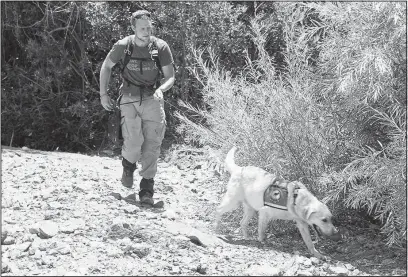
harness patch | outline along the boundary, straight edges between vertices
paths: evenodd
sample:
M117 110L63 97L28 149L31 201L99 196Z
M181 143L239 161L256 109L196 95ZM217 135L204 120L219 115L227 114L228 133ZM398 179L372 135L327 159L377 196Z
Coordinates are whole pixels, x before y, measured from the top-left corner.
M140 72L142 73L146 71L153 71L157 70L157 68L154 63L155 62L151 61L144 62L133 59L132 59L128 62L127 67L127 69L130 70Z
M283 188L272 184L265 190L264 195L264 205L267 206L283 210L288 210L287 206L288 196L288 192L286 188Z

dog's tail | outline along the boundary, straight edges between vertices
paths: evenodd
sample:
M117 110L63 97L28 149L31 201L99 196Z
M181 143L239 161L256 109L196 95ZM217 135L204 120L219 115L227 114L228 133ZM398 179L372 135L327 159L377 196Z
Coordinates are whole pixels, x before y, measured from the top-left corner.
M239 169L240 168L239 166L235 164L234 157L235 153L237 149L237 147L233 146L229 151L226 157L225 162L226 169L231 173Z

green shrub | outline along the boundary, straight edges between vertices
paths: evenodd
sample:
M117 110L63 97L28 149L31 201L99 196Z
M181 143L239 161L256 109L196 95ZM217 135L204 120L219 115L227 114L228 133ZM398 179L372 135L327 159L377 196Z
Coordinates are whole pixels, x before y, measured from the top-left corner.
M301 179L307 183L313 183L314 178L320 175L327 167L325 160L330 154L330 146L325 139L320 122L321 108L316 103L310 90L311 86L308 81L307 72L298 69L296 79L289 74L283 77L276 74L273 62L264 50L265 35L268 25L263 26L254 21L254 40L259 50L259 60L251 62L248 58L248 65L240 76L234 78L227 72L221 68L213 51L208 52L210 59L206 61L202 59L203 50L194 52L197 60L197 67L194 74L204 87L203 92L204 101L208 106L208 110L198 109L184 102L184 106L188 108L206 123L202 124L197 120L189 118L179 112L178 117L186 124L179 127L179 132L185 132L187 140L194 141L217 148L223 148L224 155L232 145L237 145L242 150L239 155L238 163L242 165L257 165L267 170L271 170L289 179ZM293 68L289 72L295 68L304 66L300 62L296 64L292 60Z
M223 157L232 145L237 145L242 151L238 154L237 163L241 165L255 165L274 172L290 180L297 179L307 184L310 189L339 208L335 213L341 213L343 208L363 210L371 218L380 220L388 244L398 244L406 242L406 12L406 4L398 3L280 3L278 11L285 38L285 73L277 76L274 62L264 49L270 22L260 17L252 22L254 41L259 52L257 61L247 59L247 67L235 78L219 64L216 52L208 49L208 59L203 58L204 49L194 51L197 64L193 71L203 87L204 100L208 108L204 109L181 102L192 114L179 113L178 117L185 123L178 128L188 140L220 149Z
M96 78L93 72L93 67L82 42L83 27L78 20L82 15L82 9L75 3L64 3L8 2L2 4L2 10L6 16L2 18L2 39L2 47L4 51L2 69L2 105L2 144L16 146L25 146L36 149L70 151L87 151L94 150L103 138L104 130L101 123L102 114L97 94L92 86ZM17 49L15 54L9 45L13 45Z
M380 151L367 146L359 151L358 155L354 156L352 161L341 172L332 172L320 178L320 182L330 188L326 200L335 202L340 200L344 203L346 207L354 209L362 209L375 219L383 223L382 230L386 237L386 241L388 245L406 243L406 226L407 222L406 197L407 184L406 139L406 114L400 114L397 112L389 116L374 109L376 119L389 128L389 134L391 137L391 142L384 146L379 142Z
M322 5L310 4L305 7L316 10L321 15L322 23L318 26L324 30L325 37L319 45L320 55L318 62L318 74L320 81L316 86L316 92L331 109L335 110L333 121L338 128L333 141L345 152L349 153L344 162L344 166L335 171L328 171L322 182L330 190L326 199L342 200L347 208L362 209L369 215L383 224L382 229L388 244L400 244L406 242L406 89L406 3L339 3L335 5L327 3Z

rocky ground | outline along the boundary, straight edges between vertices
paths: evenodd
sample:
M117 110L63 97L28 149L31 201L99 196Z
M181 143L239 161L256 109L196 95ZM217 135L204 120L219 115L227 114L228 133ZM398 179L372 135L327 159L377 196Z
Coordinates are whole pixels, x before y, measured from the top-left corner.
M325 261L310 257L298 232L292 223L283 222L270 228L267 243L263 244L256 242L256 234L253 230L253 240L244 240L237 229L241 211L225 215L223 236L217 237L214 232L214 210L224 192L225 180L223 173L210 167L206 154L201 150L172 149L159 162L155 199L165 201L164 209L152 209L141 207L121 198L136 192L120 186L121 164L119 157L98 156L2 147L2 234L1 238L2 264L2 275L107 275L246 275L291 276L296 275L311 276L315 275L332 276L406 275L406 248L388 248L381 241L378 226L349 218L348 225L341 226L347 235L340 243L320 239L316 244L316 248L330 259ZM251 224L252 230L256 229L256 218ZM136 175L135 184L141 179Z

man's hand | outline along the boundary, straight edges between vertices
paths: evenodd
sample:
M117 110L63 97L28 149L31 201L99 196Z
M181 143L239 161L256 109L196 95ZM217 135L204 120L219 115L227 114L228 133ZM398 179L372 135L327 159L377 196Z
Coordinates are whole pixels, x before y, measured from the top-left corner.
M109 96L108 94L105 94L101 96L101 103L104 109L108 111L112 111L113 109L113 102Z
M158 88L153 95L154 99L163 99L163 91L159 88Z

